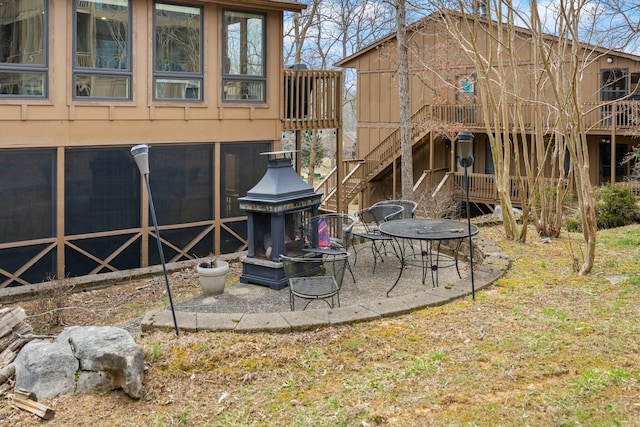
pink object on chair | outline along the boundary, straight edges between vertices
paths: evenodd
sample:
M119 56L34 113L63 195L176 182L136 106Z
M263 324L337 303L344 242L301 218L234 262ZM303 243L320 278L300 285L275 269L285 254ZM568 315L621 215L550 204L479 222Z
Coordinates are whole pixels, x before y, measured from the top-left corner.
M318 222L318 246L322 249L326 249L330 248L331 244L330 240L328 227L327 223L325 219L320 219Z

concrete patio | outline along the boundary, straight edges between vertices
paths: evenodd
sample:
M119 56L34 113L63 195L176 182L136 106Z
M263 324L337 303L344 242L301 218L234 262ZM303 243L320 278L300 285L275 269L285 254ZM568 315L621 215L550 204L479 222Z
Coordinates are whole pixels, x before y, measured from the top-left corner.
M358 252L357 259L352 255L351 262L355 280L346 271L340 295L341 307L330 308L324 301L314 301L303 311L290 311L288 288L276 291L261 285L238 283L227 285L222 295L201 295L175 305L175 315L180 332L214 331L254 332L264 331L281 333L377 319L384 317L402 314L426 307L437 306L472 294L470 271L466 256L461 254L459 265L461 279L452 267L439 269L438 287L434 287L431 280L431 272L427 271L426 282L422 284L422 269L414 266L404 269L399 283L387 298L386 293L396 280L400 266L398 260L390 251L382 263L378 262L375 274L373 274L373 258L367 243L356 247ZM509 267L510 261L496 244L480 235L474 238L474 287L476 292L481 291L503 275ZM142 333L160 329L170 331L175 330L171 309L167 308L146 313L141 323Z

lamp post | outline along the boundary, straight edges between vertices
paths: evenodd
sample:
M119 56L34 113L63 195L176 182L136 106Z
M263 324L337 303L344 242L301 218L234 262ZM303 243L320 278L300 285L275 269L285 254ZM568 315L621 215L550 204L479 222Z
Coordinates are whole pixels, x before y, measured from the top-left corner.
M153 203L149 181L149 169L148 154L149 150L148 146L144 144L140 144L131 148L131 153L145 182L148 194L149 204L152 220L154 225L158 249L160 257L164 275L167 292L172 313L176 336L179 336L179 331L174 308L172 298L166 266L165 260L160 237L155 211Z
M458 132L457 137L459 148L459 164L464 168L463 185L466 196L466 207L468 231L469 245L470 275L471 273L472 300L475 300L475 288L473 262L473 251L471 231L470 208L468 168L473 165L474 161L472 153L474 134L469 132Z

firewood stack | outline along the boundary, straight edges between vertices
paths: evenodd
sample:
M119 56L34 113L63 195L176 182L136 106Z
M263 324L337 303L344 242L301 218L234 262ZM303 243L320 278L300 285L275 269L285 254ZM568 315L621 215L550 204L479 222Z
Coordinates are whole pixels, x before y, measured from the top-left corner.
M15 367L13 362L22 347L33 337L31 334L32 328L26 321L26 313L23 308L18 307L13 309L7 308L0 308L0 396L6 397L14 407L30 412L46 420L53 418L55 412L50 408L37 402L35 396L31 393L20 390L13 390L14 381Z

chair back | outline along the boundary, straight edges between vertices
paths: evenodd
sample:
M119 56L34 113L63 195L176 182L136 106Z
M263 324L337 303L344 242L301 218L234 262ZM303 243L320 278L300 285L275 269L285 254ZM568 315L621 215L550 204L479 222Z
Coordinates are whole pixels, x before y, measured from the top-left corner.
M307 241L311 248L326 247L337 249L346 250L350 241L352 229L355 223L355 219L351 216L344 214L334 213L336 214L325 214L312 217L303 224L303 230Z
M404 209L402 206L393 204L378 204L371 206L368 210L371 215L378 226L384 222L397 219L401 219L403 216Z
M302 277L307 277L324 276L325 271L323 268L323 257L315 255L311 256L290 257L290 256L281 255L280 257L287 279L290 279Z
M349 253L325 254L316 254L299 257L280 256L289 285L290 297L290 308L294 312L296 298L306 299L307 303L303 309L315 300L322 300L333 309L335 296L338 308L341 304L339 295L348 261Z
M418 203L414 201L410 200L387 200L378 202L373 205L384 205L389 204L401 206L405 209L402 213L402 219L413 218L418 207Z
M281 255L280 259L283 264L285 274L288 279L304 277L327 276L334 278L339 287L341 288L350 252L335 255L325 254L318 255L316 254L306 256L292 257Z

